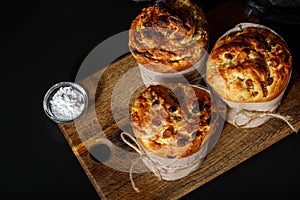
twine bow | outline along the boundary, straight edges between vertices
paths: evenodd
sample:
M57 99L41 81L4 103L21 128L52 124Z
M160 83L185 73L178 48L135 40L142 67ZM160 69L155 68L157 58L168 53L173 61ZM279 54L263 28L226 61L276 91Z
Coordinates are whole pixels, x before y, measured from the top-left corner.
M147 160L149 164L149 166L148 166L150 169L158 179L160 182L161 178L161 175L156 165L145 153L143 149L137 141L133 136L125 132L122 132L121 135L122 140L128 145L136 151L140 155L132 164L130 168L130 179L132 186L136 192L139 192L139 190L135 185L132 175L134 166L136 165L138 161L143 158ZM134 145L128 141L125 137L126 136L128 137L136 144Z
M144 150L138 142L133 136L128 133L124 132L122 132L121 135L122 140L128 145L136 151L140 155L132 164L130 170L130 178L132 186L136 192L139 192L139 190L135 185L132 175L134 166L135 166L137 162L141 159L146 159L148 163L148 167L155 175L158 178L159 182L162 178L161 174L156 163L153 162L147 155ZM168 166L163 166L162 169L166 169L166 170L170 169L175 170L181 170L190 167L199 162L199 161L204 159L207 152L206 149L203 153L205 154L201 156L198 156L196 159L192 160L192 162L178 166L172 166L166 165ZM126 136L132 140L135 144L136 145L134 145L128 141L125 137ZM207 143L206 143L205 146L209 144ZM205 148L204 146L201 148Z
M240 109L235 115L233 119L233 124L238 128L243 128L245 127L253 121L253 120L261 118L268 116L280 119L286 122L294 132L298 132L298 128L293 127L293 125L288 121L292 119L290 116L283 116L279 114L274 113L265 111L253 111L244 109ZM241 115L243 115L249 118L249 120L243 124L239 124L238 125L237 120Z

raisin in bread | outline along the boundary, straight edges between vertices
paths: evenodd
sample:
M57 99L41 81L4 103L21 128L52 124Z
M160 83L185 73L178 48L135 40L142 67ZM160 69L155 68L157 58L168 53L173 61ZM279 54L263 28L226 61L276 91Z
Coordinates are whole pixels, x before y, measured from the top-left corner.
M196 64L205 53L208 47L208 24L205 15L201 8L194 3L187 0L176 0L152 5L143 9L139 15L132 21L129 33L129 40L128 44L131 52L137 62L152 71L163 73L170 73L182 71L191 67Z
M151 85L148 87L135 98L130 108L131 125L136 137L147 150L165 158L182 158L191 155L199 150L204 141L206 141L210 125L212 109L211 101L209 92L207 90L183 84L170 84L166 85Z
M292 68L292 57L288 47L284 40L278 35L269 29L261 27L249 26L239 30L231 31L216 42L210 54L206 64L206 79L208 84L222 97L227 100L235 102L262 102L271 101L282 93L288 84Z

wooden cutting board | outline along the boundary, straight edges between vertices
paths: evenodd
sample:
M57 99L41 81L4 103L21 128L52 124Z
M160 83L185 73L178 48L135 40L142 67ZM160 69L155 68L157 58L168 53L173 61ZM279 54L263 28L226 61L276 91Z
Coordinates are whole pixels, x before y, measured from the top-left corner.
M124 110L120 105L126 100L124 96L130 88L132 83L137 83L141 82L141 78L138 72L124 80L124 74L132 70L137 70L137 64L129 53L108 66L103 70L97 72L83 79L80 83L87 91L89 95L89 106L85 115L74 123L66 124L60 124L59 127L101 199L177 199L206 183L284 138L293 132L286 123L278 119L272 119L266 123L259 127L251 129L238 129L227 123L224 124L224 128L218 141L215 146L206 158L198 170L184 178L174 181L157 180L153 173L149 172L132 174L136 185L141 189L139 194L132 187L127 170L128 164L126 155L119 154L115 152L115 147L122 149L127 152L134 152L120 138L121 129L130 129ZM244 5L238 1L228 1L223 4L206 13L209 22L212 26L210 31L212 44L218 37L228 29L233 27L237 23L245 21ZM294 71L293 75L278 111L281 115L288 115L292 117L291 124L298 129L300 125L299 113L300 115L300 79ZM117 170L109 166L109 162L116 162L123 170ZM120 115L114 115L115 111L111 109L113 104L120 113ZM233 9L237 11L231 16L227 9ZM116 86L121 87L118 94L115 90ZM96 156L101 153L100 157ZM130 81L126 80L130 77Z

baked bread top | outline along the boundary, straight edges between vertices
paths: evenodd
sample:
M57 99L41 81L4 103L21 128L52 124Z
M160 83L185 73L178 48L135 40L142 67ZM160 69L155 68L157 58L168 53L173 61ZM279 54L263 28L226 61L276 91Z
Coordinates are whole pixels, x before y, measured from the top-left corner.
M132 54L138 62L147 68L153 71L163 73L171 73L181 71L191 67L204 55L205 51L208 47L208 26L206 18L201 8L188 0L176 0L152 5L146 8L142 9L141 13L132 21L129 33L129 48Z
M206 64L206 79L209 85L222 97L230 101L237 102L264 102L272 100L278 96L286 87L288 83L292 68L292 57L287 45L282 38L267 28L255 27L245 27L247 28L232 32L223 37L216 42L210 54Z
M216 120L211 118L212 109L210 95L208 91L182 84L168 84L167 86L159 85L151 85L138 95L133 102L130 108L131 125L136 137L140 142L148 151L153 152L159 156L166 158L181 158L189 156L198 151L203 143L207 138L208 132L210 128L210 121Z

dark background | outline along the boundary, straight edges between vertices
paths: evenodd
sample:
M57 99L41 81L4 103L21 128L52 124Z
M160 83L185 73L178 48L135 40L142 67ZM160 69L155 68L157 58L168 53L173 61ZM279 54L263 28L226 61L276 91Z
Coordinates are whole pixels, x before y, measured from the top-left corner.
M149 3L138 3L128 0L89 0L85 1L43 1L39 2L29 1L1 3L1 60L1 84L2 124L4 128L1 132L2 137L1 144L0 198L5 197L10 199L15 197L49 199L47 198L100 199L94 189L56 124L49 120L44 113L42 106L43 95L54 84L61 81L74 81L78 69L81 63L91 50L105 39L129 28L131 20L139 13L141 8ZM299 159L300 155L300 138L298 134L294 133L274 145L183 197L182 199L229 198L250 198L300 197L299 183L300 173ZM294 67L299 73L299 44L299 25L265 19L270 26L285 38L292 52L294 60ZM207 12L223 1L195 1Z

